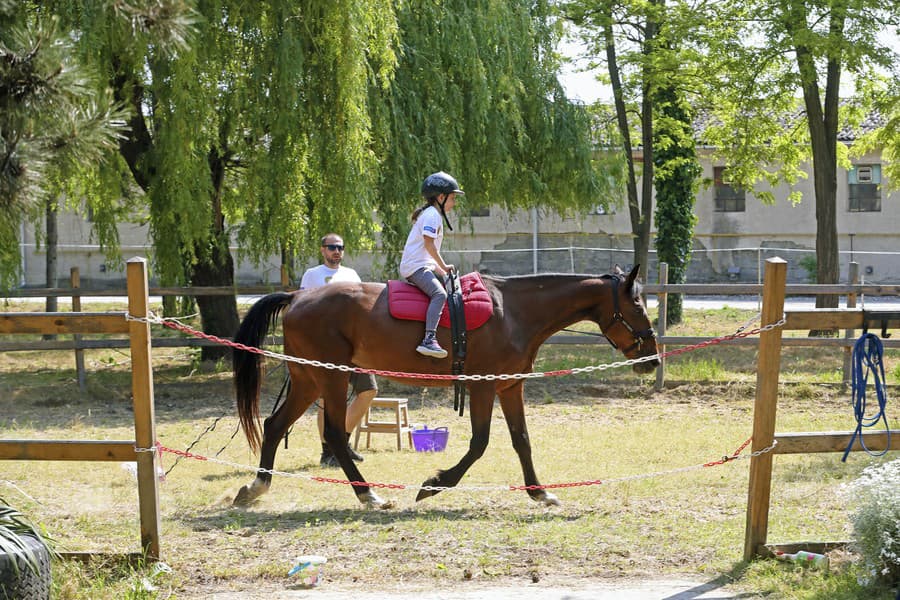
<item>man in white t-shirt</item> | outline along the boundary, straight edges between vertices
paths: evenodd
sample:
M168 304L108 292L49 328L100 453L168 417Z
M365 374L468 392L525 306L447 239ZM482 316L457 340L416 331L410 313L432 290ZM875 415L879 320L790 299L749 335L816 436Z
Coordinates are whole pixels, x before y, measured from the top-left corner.
M300 289L310 289L336 282L361 282L360 278L355 270L341 265L345 246L342 237L334 233L330 233L322 237L320 248L324 263L307 270L302 277ZM356 452L349 444L349 435L357 426L368 409L378 390L374 376L370 374L351 373L350 384L354 396L347 408L346 417L346 430L348 434L348 451L354 461L363 461L363 457ZM331 449L324 440L324 411L320 404L317 418L320 440L322 444L321 466L338 467L338 463Z

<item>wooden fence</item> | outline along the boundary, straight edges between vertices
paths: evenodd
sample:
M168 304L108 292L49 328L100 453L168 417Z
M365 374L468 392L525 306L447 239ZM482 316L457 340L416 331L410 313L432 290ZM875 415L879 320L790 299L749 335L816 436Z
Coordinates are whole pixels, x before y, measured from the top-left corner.
M677 347L697 344L714 338L699 336L667 336L666 309L668 294L733 296L738 295L762 295L764 284L668 284L668 271L666 263L660 263L659 284L644 285L644 292L658 297L658 336L661 353L669 346ZM83 355L84 350L91 349L124 348L129 346L128 339L85 339L75 334L72 339L0 341L0 352L36 350L74 350L79 389L86 389L86 376ZM785 286L785 294L799 296L842 295L847 297L846 307L855 307L858 295L881 296L900 296L900 286L861 285L858 280L858 264L853 261L850 265L850 281L846 284L817 285L813 284L794 284ZM74 267L70 272L70 288L42 288L15 290L8 297L26 298L71 297L73 311L80 310L82 296L119 297L127 295L127 291L117 289L81 290L78 268ZM291 288L286 269L282 269L281 284L277 286L229 287L183 287L149 288L150 296L171 296L260 295ZM784 346L839 347L844 350L844 381L849 382L849 358L853 340L853 331L848 329L843 338L794 337L781 340ZM214 341L183 336L176 338L151 338L152 347L195 347L215 345ZM556 334L545 343L582 345L605 344L604 340L595 336ZM656 374L656 386L658 390L664 387L666 362L663 358ZM759 338L749 337L728 342L735 345L759 345ZM900 348L900 339L883 340L886 348ZM280 343L279 338L273 338L272 343Z
M778 257L766 261L761 318L763 324L777 323L784 315L785 325L760 333L756 393L752 434L752 451L759 454L751 456L744 552L744 559L749 561L758 555L768 555L774 550L793 552L800 549L820 552L843 542L808 542L767 545L768 516L770 503L772 467L774 455L808 453L843 452L851 441L853 432L809 432L776 434L776 419L783 330L802 330L832 328L861 329L868 325L890 328L900 327L900 312L868 313L856 308L838 309L816 309L805 311L784 311L787 263ZM889 435L886 431L862 433L864 445L875 452L887 448ZM900 439L900 431L892 431L896 439ZM774 442L778 442L771 451L765 452Z
M665 293L744 294L762 294L761 324L775 323L785 315L785 326L762 332L758 340L759 350L752 451L756 454L751 458L744 556L748 560L771 549L766 544L773 458L777 454L832 452L842 451L850 441L852 432L837 432L776 434L777 391L783 340L781 331L824 328L860 329L868 325L866 312L849 306L856 294L897 295L900 286L863 286L856 284L823 286L803 285L786 286L786 262L779 258L767 260L763 285L703 285L691 284L646 286L646 292L660 295L660 333L665 334ZM91 347L112 347L117 340L95 340L101 344L92 345L79 337L84 334L127 334L132 358L132 391L135 420L135 439L126 441L102 441L0 440L0 460L53 460L132 461L137 463L142 550L149 559L158 561L160 548L159 534L160 526L156 452L137 452L136 448L153 448L156 441L150 330L148 322L126 319L126 313L0 313L0 334L70 334L75 337L65 345L78 351ZM136 258L127 262L128 314L137 318L148 317L149 295L208 295L246 293L267 293L271 288L256 292L226 288L193 288L149 289L145 259ZM848 294L848 309L783 312L786 294L812 295L829 294ZM80 308L80 296L101 294L79 290L77 274L74 270L72 288L64 290L34 290L24 294L32 297L73 296L73 309ZM885 449L888 439L887 432L865 432L866 447L875 450ZM850 345L849 337L827 340L792 338L807 345ZM661 344L691 344L710 338L673 338L662 335ZM872 321L893 328L900 326L900 313L892 313L890 318ZM559 343L586 343L583 337L556 336ZM802 544L812 550L828 546L826 542ZM182 345L193 345L198 340L168 340ZM4 345L0 350L33 349L28 347ZM59 345L42 341L38 347L45 349ZM779 442L770 452L762 452L774 442ZM106 291L103 295L121 295L120 291ZM777 546L791 550L799 544ZM162 340L153 340L153 345L162 345Z
M146 259L134 258L127 262L128 312L90 313L0 313L0 334L70 334L77 336L84 334L128 334L131 353L132 389L135 435L134 440L116 441L80 440L0 440L0 460L107 461L136 462L140 520L140 541L143 555L150 560L158 560L160 555L160 521L157 470L157 453L153 451L138 452L135 448L150 449L156 444L154 395L149 322L127 319L127 314L140 319L147 317L149 300ZM80 557L84 553L65 553Z

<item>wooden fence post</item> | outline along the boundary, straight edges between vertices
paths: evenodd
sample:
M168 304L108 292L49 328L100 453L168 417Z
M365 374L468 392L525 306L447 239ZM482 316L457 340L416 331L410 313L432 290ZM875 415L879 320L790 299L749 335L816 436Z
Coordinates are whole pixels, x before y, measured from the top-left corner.
M667 323L667 293L663 291L657 294L658 302L658 315L657 334L660 339L666 335ZM659 365L656 371L656 377L655 390L659 391L663 390L665 377L665 359L662 355L659 360ZM664 286L668 284L668 265L664 262L659 262L659 280L660 286ZM659 354L665 353L665 345L658 345Z
M132 320L129 324L132 367L132 390L135 426L135 443L138 448L154 448L156 443L154 394L151 358L150 326L148 322ZM147 558L154 561L160 560L160 522L157 465L157 452L137 452L137 466L140 520L141 524L141 547ZM136 318L148 317L149 293L145 258L131 258L127 264L128 314Z
M77 378L79 389L83 393L86 389L86 377L84 359L84 350L78 347L78 343L81 339L81 334L74 334L73 339L76 345L75 352L75 358ZM72 300L72 312L78 313L82 311L80 291L80 274L79 267L75 266L70 268L70 284L73 291Z
M753 452L765 449L774 443L781 351L782 327L777 327L760 334L759 343L756 394L751 448ZM750 468L744 554L744 561L752 560L756 555L760 546L766 543L770 500L773 453L767 452L750 458ZM787 263L783 259L775 257L766 260L761 317L762 326L778 322L784 315L784 309Z
M844 347L842 387L842 391L846 392L851 382L851 369L852 347ZM859 284L859 264L855 261L848 264L848 282L853 285ZM855 308L857 297L856 293L848 293L846 308ZM855 335L855 329L847 329L845 332L845 339L852 339Z

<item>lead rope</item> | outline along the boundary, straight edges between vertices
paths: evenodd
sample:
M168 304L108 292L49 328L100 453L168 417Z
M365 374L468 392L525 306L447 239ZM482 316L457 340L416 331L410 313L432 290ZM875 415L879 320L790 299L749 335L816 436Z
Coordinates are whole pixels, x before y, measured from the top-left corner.
M885 375L883 361L883 345L879 337L871 333L864 333L854 344L851 360L852 366L851 376L852 404L857 426L843 455L842 462L846 461L855 441L858 439L861 447L869 456L880 457L889 452L891 432L886 415L886 406L887 398L885 386ZM875 453L866 447L862 433L863 428L875 426L882 420L888 435L885 449L879 453ZM878 410L872 416L867 416L866 387L871 374L877 399Z

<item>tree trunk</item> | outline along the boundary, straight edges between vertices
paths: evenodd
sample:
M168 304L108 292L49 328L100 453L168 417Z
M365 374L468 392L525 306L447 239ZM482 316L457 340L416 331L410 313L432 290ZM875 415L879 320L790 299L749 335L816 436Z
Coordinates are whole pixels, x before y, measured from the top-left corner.
M227 236L217 236L207 251L198 254L201 258L193 267L191 273L191 284L198 287L217 286L234 286L234 269L233 260L227 242ZM216 336L229 338L233 337L239 325L236 295L221 295L219 296L197 296L196 301L200 313L203 332ZM202 361L214 361L231 356L231 347L222 345L202 347L201 356Z
M651 82L655 79L650 58L656 49L659 25L653 18L648 16L646 24L642 50L645 60L642 70L641 127L642 144L643 150L642 167L641 203L637 216L637 224L633 218L635 259L634 264L643 266L645 275L649 272L649 253L654 181L653 143L654 127L654 103ZM652 4L661 5L662 0L653 0Z
M653 161L653 102L650 96L649 85L645 83L643 91L641 118L643 152L642 157L642 174L640 207L636 209L633 219L634 243L634 264L643 266L645 277L649 270L649 254L653 191L654 166ZM651 28L648 23L648 36Z
M817 234L816 238L817 284L836 284L839 279L839 257L838 253L836 184L837 168L836 156L841 59L840 50L834 50L828 56L824 105L822 101L818 83L818 74L813 53L802 43L798 43L795 47L811 142L816 209ZM831 15L830 32L832 37L841 37L844 25L843 11L837 10ZM839 299L838 295L819 295L816 299L816 308L837 308ZM832 335L832 331L811 330L809 335ZM789 31L797 23L793 21L788 25ZM798 39L798 31L793 31L794 36Z
M46 286L49 288L57 287L58 257L58 223L57 198L46 200L45 209L45 232L46 236L45 243L46 250L45 271L45 276ZM58 306L56 297L46 297L46 312L57 312Z
M641 218L637 188L633 150L631 144L627 108L624 101L624 95L620 72L618 67L611 21L604 28L608 69L613 93L619 133L622 139L624 156L627 168L626 191L633 236L634 262L638 264L641 254Z
M58 257L58 223L57 198L46 200L45 209L45 232L46 236L45 243L46 250L45 269L46 287L57 287ZM58 300L56 296L46 298L45 311L49 313L58 311ZM44 334L42 339L51 340L57 339L56 334Z

